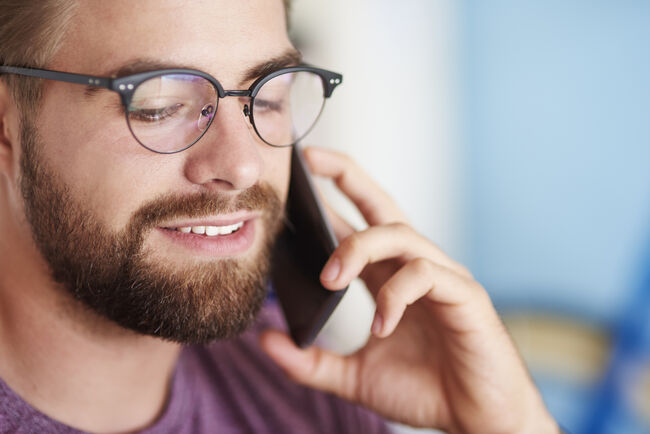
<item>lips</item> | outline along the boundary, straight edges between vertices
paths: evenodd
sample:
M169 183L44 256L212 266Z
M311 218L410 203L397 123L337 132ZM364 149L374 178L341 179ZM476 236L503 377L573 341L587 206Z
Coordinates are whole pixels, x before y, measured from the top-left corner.
M183 226L182 227L168 228L169 229L178 231L185 234L190 233L200 235L204 235L209 237L229 235L237 231L243 227L244 223L243 221L230 225L219 226L207 225Z
M255 228L258 218L251 218L245 219L239 218L239 220L235 219L224 220L217 222L207 220L181 223L159 228L164 237L176 245L195 254L213 256L231 256L243 253L249 249L255 240Z

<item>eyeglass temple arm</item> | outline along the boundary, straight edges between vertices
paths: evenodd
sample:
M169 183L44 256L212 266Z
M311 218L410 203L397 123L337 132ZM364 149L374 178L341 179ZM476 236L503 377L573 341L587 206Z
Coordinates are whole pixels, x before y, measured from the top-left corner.
M7 73L45 79L97 87L112 89L112 78L100 77L79 74L55 71L31 68L27 68L8 66L0 66L0 73Z

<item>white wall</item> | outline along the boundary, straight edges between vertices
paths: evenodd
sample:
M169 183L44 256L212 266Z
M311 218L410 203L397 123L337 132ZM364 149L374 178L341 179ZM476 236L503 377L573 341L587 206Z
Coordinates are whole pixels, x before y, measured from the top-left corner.
M331 1L294 0L293 30L308 62L344 73L344 84L335 91L334 97L328 104L318 129L308 138L307 142L342 150L352 155L393 195L412 218L415 226L455 255L461 254L462 232L459 192L458 94L456 50L457 40L457 11L453 0L405 0L399 1L377 0Z

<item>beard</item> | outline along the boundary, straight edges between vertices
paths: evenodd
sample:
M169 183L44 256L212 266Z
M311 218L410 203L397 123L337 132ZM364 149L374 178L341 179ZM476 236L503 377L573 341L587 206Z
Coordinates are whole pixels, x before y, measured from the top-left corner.
M207 343L214 340L231 338L245 330L252 322L266 298L266 277L268 273L271 247L282 223L282 204L276 192L268 184L258 184L244 191L233 200L217 193L202 193L190 195L164 195L144 204L134 213L125 228L117 233L110 231L71 191L57 174L49 168L40 152L43 147L35 127L27 119L22 122L21 188L26 214L36 246L49 266L52 279L85 308L129 330L183 344ZM238 210L261 210L261 230L255 231L263 238L259 250L245 259L225 258L213 261L174 267L153 258L144 249L145 236L164 222L179 218L191 218L234 212Z

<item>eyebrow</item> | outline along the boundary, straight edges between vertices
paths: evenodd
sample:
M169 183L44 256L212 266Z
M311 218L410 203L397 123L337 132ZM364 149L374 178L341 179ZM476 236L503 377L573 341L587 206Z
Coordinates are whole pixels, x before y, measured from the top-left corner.
M296 66L302 63L302 56L300 52L293 47L281 55L268 59L246 69L240 82L241 87L246 83L285 67ZM139 73L167 69L195 69L197 68L187 65L165 62L161 62L156 60L141 58L129 62L128 64L122 65L108 72L106 76L113 78L118 78ZM87 86L85 94L90 97L103 89L91 86Z
M302 55L297 49L290 49L282 55L276 57L260 63L247 69L244 73L244 77L240 84L242 85L247 82L251 81L285 67L295 66L302 63Z

